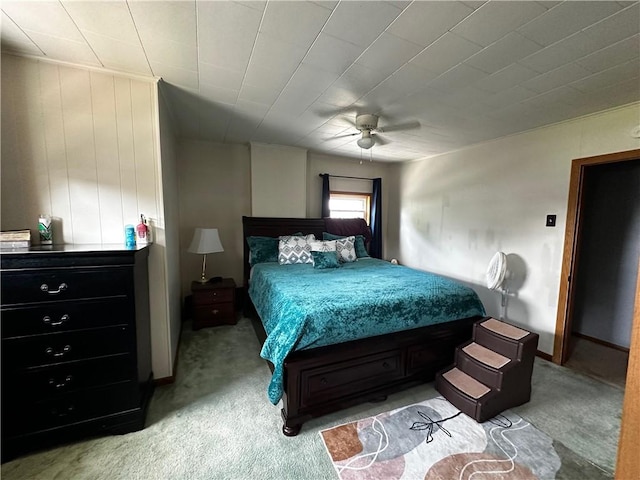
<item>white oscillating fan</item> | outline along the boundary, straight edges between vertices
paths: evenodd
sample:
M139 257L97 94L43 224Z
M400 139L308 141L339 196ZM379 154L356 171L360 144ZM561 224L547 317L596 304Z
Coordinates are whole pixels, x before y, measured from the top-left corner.
M492 290L499 290L502 296L501 305L501 309L500 320L504 319L506 307L507 296L508 292L504 285L506 278L510 275L507 266L507 256L502 252L496 252L490 262L486 273L487 287Z

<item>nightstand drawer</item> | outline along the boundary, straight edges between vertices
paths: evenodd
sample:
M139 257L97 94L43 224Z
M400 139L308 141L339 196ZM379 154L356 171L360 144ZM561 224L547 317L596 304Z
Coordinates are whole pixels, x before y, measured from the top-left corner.
M127 322L127 300L118 298L55 302L3 309L1 321L3 338L7 338L37 334L50 333L100 327L123 324Z
M57 301L72 299L105 297L132 294L133 286L126 270L116 267L99 269L83 268L76 268L45 270L26 270L3 273L1 289L3 306L14 304Z
M205 321L209 320L215 323L218 320L234 320L235 324L235 309L233 303L225 303L223 304L218 304L210 306L198 306L194 308L194 316L197 321Z
M233 302L234 297L234 293L233 289L225 288L197 291L193 293L193 305L207 305L219 303Z
M3 370L49 365L83 359L128 352L135 349L131 344L131 335L127 327L120 326L81 331L29 336L12 339L2 339L2 356Z

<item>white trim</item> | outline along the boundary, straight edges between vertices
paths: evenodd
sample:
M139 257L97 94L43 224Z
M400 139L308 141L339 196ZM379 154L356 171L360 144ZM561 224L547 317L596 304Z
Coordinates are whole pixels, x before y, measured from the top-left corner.
M135 74L109 69L102 67L91 66L62 61L34 55L22 54L2 50L2 55L11 55L11 56L24 58L40 62L54 64L67 67L92 71L108 75L123 77L129 79L152 83L160 82L161 78L153 75L146 76L142 74Z

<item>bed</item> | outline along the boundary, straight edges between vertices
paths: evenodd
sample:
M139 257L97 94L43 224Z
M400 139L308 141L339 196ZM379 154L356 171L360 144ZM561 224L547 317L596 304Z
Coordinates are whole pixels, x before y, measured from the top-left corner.
M342 264L340 268L319 270L308 264L280 265L276 262L257 263L251 269L248 237L278 237L282 235L312 234L319 239L337 224L318 219L243 217L244 247L245 314L251 319L261 345L261 356L266 359L272 371L272 377L267 389L268 399L275 404L282 401L283 434L290 436L297 435L303 423L312 418L368 401L379 401L397 390L433 380L436 372L452 363L456 346L471 338L472 325L485 315L484 308L473 290L449 279L391 264L378 259L364 258ZM438 300L431 300L426 291L439 293Z

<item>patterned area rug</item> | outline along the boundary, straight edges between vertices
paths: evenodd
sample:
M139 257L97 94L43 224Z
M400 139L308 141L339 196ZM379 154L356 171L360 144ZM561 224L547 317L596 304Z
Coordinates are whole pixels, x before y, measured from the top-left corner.
M320 433L340 480L409 479L438 480L442 479L477 480L481 479L518 480L574 478L588 479L611 478L608 474L566 448L511 411L507 411L481 424L462 413L441 396L427 401L380 414L376 416L325 430Z

